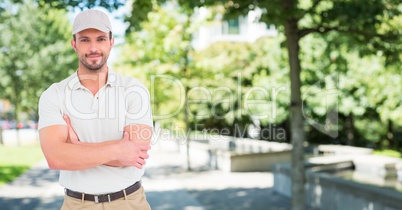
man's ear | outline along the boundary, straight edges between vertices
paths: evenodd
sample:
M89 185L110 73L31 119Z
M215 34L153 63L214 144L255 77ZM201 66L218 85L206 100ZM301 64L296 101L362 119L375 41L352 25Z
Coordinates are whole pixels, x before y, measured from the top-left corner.
M113 36L110 41L110 43L111 49L114 45L115 40Z
M74 50L76 51L76 42L73 40L71 40L71 44Z

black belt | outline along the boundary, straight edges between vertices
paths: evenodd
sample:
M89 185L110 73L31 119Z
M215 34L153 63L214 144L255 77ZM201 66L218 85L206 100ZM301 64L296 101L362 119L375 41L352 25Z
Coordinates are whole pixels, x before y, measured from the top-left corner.
M141 182L139 181L123 190L117 192L106 194L95 195L82 193L73 191L66 188L65 190L65 194L69 196L74 198L81 199L89 201L93 201L96 203L110 202L124 197L138 190L141 186Z

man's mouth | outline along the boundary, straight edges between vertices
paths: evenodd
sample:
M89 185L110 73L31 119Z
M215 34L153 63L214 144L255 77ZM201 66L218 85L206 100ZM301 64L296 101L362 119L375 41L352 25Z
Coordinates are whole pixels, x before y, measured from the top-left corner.
M100 54L87 54L86 57L89 58L95 58L102 57L102 55Z

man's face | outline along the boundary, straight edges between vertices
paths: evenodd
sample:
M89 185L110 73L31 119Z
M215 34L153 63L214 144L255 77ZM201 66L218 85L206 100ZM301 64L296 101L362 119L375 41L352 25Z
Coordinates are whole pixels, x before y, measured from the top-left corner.
M95 71L101 69L106 63L110 53L111 48L112 48L114 43L114 39L109 39L109 34L95 29L87 29L79 32L75 35L76 39L72 41L72 45L78 56L81 65L82 65L89 70Z

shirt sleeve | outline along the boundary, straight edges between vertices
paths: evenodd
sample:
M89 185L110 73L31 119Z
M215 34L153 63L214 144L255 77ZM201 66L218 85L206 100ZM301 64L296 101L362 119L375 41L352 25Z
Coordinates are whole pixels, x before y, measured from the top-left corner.
M144 85L140 84L136 84L129 87L125 90L126 102L125 106L126 108L125 125L136 124L144 124L153 127L152 113L151 109L150 100L150 95L148 89Z
M53 85L49 87L46 91L43 92L39 100L38 114L39 114L38 130L48 126L61 124L59 125L66 125L66 123L63 118L62 103L60 99L60 96L58 92L57 87L54 83Z

